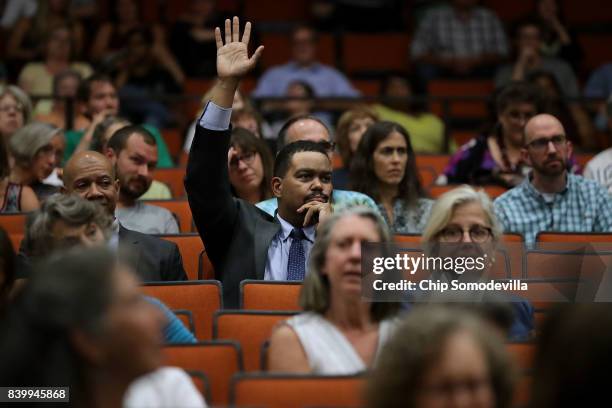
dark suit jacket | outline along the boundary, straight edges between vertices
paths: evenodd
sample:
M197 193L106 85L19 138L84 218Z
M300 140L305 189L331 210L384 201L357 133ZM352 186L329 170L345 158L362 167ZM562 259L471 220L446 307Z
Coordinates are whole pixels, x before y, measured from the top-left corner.
M273 237L281 228L279 221L249 203L232 196L227 167L227 156L231 131L214 131L202 128L198 123L190 152L185 181L185 185L194 220L204 244L209 258L214 266L216 278L223 283L224 307L235 308L239 307L239 294L240 282L245 279L264 279L268 249Z
M119 242L121 249L126 252L128 262L131 263L138 275L144 282L163 281L178 281L187 280L187 276L184 270L181 256L178 248L176 244L156 237L129 230L120 225L119 234Z
M187 276L184 270L181 256L176 244L156 237L143 234L120 226L119 233L119 245L125 253L128 262L144 282L187 280ZM29 245L25 238L21 244L16 269L16 278L28 278L31 273L31 259L26 255L29 251Z

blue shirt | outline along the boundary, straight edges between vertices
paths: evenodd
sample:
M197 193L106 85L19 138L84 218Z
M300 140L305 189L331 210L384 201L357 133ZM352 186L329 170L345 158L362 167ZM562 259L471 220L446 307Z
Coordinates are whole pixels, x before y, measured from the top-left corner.
M164 327L164 336L165 342L169 344L186 343L196 343L197 341L193 335L169 308L159 300L153 297L145 296L145 299L154 305L160 308L166 317L167 323Z
M612 232L612 198L604 188L595 181L568 173L566 186L564 190L553 195L552 201L547 201L546 197L535 188L528 177L521 184L500 196L494 202L496 214L503 227L505 232L521 233L528 244L535 242L537 233L541 231L574 232Z
M280 222L282 229L273 237L268 250L268 255L265 270L264 280L287 280L287 270L289 255L289 250L293 240L289 235L295 227L276 214L276 217ZM306 274L308 271L308 261L310 252L314 243L315 235L315 226L309 226L302 229L306 237L302 242L305 254L306 262Z
M378 207L372 198L362 193L352 191L340 190L333 190L332 197L332 204L334 212L344 209L357 206L365 206L371 209L382 217ZM278 207L277 198L274 197L256 204L256 206L260 209L273 216L274 216Z
M313 89L316 97L358 97L360 94L351 84L345 76L334 68L319 63L315 63L307 67L303 67L294 62L289 63L271 68L266 71L258 81L256 89L252 92L252 97L281 97L286 95L288 85L296 81L304 82L310 85Z

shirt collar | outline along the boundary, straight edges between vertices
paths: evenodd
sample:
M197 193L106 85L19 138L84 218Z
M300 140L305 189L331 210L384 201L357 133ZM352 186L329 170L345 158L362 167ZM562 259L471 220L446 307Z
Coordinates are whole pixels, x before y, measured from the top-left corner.
M295 227L281 217L277 211L276 215L281 225L281 231L279 231L280 235L280 239L284 242L288 239L291 232ZM302 229L307 239L312 243L314 242L316 229L314 225L307 227L303 227Z
M530 194L535 197L539 198L544 199L542 193L536 189L532 182L533 174L533 170L525 179L522 184L523 188ZM561 191L554 194L564 195L571 187L571 185L574 179L572 174L566 171L566 183L565 188Z

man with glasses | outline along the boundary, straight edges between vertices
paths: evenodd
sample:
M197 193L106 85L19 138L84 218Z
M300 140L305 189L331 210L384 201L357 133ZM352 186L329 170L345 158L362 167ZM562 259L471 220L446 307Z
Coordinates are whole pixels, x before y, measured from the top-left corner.
M531 118L525 127L522 154L523 159L532 167L532 172L520 185L499 197L495 202L496 213L506 232L522 233L527 243L535 243L537 232L544 231L581 232L612 232L612 199L606 190L595 181L585 179L568 172L568 159L572 152L572 145L567 139L564 128L558 119L548 114L540 114Z
M324 123L316 117L311 115L299 115L288 120L281 129L277 141L277 150L279 151L286 145L299 141L311 141L320 144L327 152L329 157L332 162L335 149L335 144L331 140L330 132ZM362 193L351 191L334 189L332 196L332 204L335 210L356 206L366 206L372 209L377 213L382 216L378 207L371 197ZM272 198L258 203L257 207L273 216L278 206L277 198Z

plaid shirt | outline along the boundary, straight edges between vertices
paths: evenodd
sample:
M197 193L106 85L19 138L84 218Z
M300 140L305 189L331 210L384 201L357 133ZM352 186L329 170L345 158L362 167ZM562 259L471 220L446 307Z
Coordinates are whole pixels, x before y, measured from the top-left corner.
M473 8L469 20L463 21L458 18L453 8L449 6L444 6L430 11L424 18L417 31L411 47L411 56L416 59L428 53L448 57L477 57L483 54L493 54L503 56L508 55L508 45L504 30L497 16L489 10L479 7Z
M612 232L612 198L605 189L595 181L571 174L567 174L567 184L564 190L554 195L554 201L548 204L541 193L535 189L529 178L516 187L497 198L494 203L496 215L503 226L505 232L514 232L523 234L526 243L534 243L538 232L543 231L574 232Z

